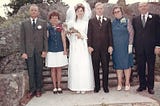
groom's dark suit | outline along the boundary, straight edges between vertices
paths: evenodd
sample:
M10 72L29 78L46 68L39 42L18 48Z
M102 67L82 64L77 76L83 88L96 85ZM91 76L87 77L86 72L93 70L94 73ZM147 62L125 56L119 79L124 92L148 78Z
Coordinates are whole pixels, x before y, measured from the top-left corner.
M133 24L134 32L135 32L134 39L134 43L136 55L137 65L138 65L137 67L139 76L140 84L140 88L145 89L146 89L147 86L149 90L154 88L154 70L155 60L155 56L154 52L155 46L159 46L160 44L160 43L157 38L158 38L158 16L153 14L149 13L144 28L142 24L142 19L141 15L137 17L134 18L132 24ZM146 74L145 69L146 71L146 64L147 62L147 67L148 71L147 80L145 75Z
M110 56L108 52L108 47L111 46L112 46L112 37L111 24L111 20L107 18L103 18L102 23L100 26L98 19L96 17L89 20L88 29L88 46L93 48L94 50L91 55L92 55L92 60L94 72L95 84L95 90L97 93L100 89L100 74L99 76L100 63L101 63L103 74L102 78L103 84L103 90L106 92L108 92L108 81L109 65L109 58Z

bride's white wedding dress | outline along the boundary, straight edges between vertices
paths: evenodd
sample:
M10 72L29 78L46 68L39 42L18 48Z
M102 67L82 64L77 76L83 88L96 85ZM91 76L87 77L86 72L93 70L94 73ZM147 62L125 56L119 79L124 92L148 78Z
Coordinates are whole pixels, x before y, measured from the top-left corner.
M69 58L68 75L68 88L73 91L90 91L94 89L94 77L92 64L91 60L91 56L88 51L87 40L87 34L88 22L83 20L79 20L79 19L76 21L71 21L67 23L68 27L73 27L80 32L83 37L83 39L78 39L76 35L75 34L69 35L67 35L68 38L70 43L69 50Z

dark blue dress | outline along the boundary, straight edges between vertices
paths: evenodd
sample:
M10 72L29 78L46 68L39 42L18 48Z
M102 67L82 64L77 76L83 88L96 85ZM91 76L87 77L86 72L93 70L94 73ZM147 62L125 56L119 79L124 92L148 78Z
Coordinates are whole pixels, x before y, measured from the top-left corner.
M48 28L47 28L49 33L48 44L48 51L51 52L60 52L64 50L61 36L61 32L59 32L55 29L57 28L54 28L49 22Z
M127 27L128 23L127 22L128 22L126 19L126 22L122 22L121 23L120 19L116 19L112 22L112 26L113 40L113 53L112 57L113 61L113 68L117 70L117 69L122 70L130 68L133 64L133 58L132 54L128 54L129 37L129 33Z
M48 28L47 27L49 35L48 38L48 52L46 58L45 65L48 67L60 67L64 66L68 64L67 55L64 55L63 53L64 49L61 35L61 31L60 31L54 27L49 23Z

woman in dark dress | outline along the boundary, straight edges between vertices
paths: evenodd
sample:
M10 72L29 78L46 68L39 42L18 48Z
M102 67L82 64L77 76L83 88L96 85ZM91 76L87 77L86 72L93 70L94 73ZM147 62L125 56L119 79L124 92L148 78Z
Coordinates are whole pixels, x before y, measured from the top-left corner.
M133 29L131 24L129 20L123 16L123 12L121 7L117 6L113 8L113 14L115 18L112 23L113 42L113 59L114 69L115 69L117 73L118 83L117 90L121 90L122 88L122 80L123 72L124 70L125 78L125 90L129 90L130 88L130 81L129 83L131 71L131 67L133 64L132 50L133 34Z

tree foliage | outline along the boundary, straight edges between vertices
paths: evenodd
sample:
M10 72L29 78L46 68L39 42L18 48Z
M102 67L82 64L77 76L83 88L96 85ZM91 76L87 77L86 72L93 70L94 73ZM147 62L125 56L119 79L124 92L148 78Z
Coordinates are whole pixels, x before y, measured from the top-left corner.
M54 2L55 3L62 1L60 0L9 0L12 1L8 4L4 6L6 6L10 8L11 8L12 11L8 11L7 15L10 16L11 16L17 13L21 6L25 5L29 3L31 3L32 5L32 3L36 4L41 3L44 1L48 1L46 2L50 3Z

